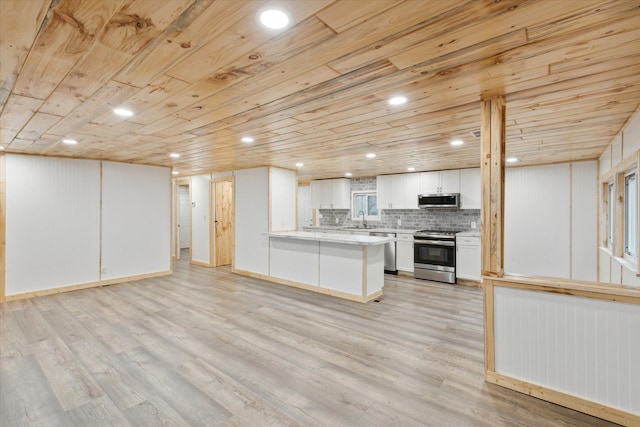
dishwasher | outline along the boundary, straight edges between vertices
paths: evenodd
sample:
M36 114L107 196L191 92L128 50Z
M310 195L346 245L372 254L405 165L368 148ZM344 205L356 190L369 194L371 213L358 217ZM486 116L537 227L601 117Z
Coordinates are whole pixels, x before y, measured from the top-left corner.
M384 244L384 269L385 273L397 274L396 261L396 241L395 241ZM396 238L396 233L388 232L370 232L369 236L385 237L389 237Z

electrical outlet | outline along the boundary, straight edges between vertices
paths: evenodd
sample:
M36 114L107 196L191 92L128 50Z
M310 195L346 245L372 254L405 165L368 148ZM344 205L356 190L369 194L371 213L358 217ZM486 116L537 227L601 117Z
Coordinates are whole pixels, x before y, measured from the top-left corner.
M402 222L401 219L397 219L397 226L401 226Z
M339 220L337 217L335 220L336 225L337 224L339 224Z
M477 227L477 223L474 221L471 222L471 227L472 229L476 229Z

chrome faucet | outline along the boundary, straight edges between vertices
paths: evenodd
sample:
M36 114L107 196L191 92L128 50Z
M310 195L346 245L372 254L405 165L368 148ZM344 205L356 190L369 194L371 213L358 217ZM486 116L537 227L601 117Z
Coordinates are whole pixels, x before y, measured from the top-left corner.
M358 215L362 215L362 220L363 228L367 229L367 225L365 217L365 212L361 210L358 214Z

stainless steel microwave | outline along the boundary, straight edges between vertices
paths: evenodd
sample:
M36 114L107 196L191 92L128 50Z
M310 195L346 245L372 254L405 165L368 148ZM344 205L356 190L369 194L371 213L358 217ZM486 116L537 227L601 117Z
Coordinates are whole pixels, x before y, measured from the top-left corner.
M460 193L437 193L435 194L424 194L418 195L418 208L459 208L460 204Z

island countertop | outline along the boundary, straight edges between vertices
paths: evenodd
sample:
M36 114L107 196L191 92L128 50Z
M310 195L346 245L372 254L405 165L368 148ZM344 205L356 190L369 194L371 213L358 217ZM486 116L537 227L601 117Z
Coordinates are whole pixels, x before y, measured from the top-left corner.
M345 244L365 246L376 245L382 245L387 243L396 241L397 239L393 237L389 237L362 235L339 234L301 231L287 231L285 232L275 232L265 233L270 237L304 240Z

